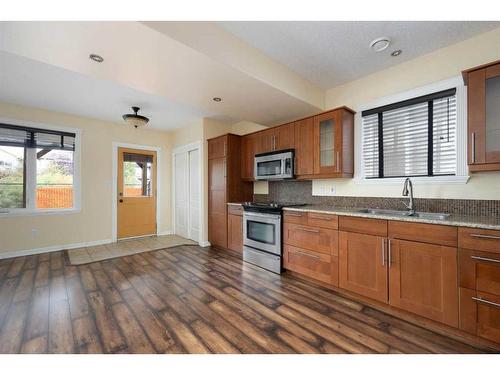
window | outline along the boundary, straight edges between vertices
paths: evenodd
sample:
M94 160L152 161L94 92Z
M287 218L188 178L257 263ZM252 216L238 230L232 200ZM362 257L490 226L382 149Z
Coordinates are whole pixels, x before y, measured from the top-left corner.
M457 149L456 144L457 120L456 89L450 89L361 112L362 114L363 159L365 179L380 178L411 177L424 176L454 176L457 172Z
M74 169L75 133L25 127L0 123L0 209L8 210L67 209L74 208Z

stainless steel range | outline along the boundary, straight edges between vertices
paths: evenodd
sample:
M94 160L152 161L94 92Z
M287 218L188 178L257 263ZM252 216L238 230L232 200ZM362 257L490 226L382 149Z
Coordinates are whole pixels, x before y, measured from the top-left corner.
M243 260L266 269L275 273L281 273L282 269L282 211L283 207L300 205L300 204L266 203L257 203L247 202L242 205L244 210L243 219Z

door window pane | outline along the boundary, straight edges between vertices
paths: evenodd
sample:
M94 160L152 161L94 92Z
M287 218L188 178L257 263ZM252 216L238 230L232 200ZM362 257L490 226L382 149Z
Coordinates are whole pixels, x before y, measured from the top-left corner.
M334 120L330 119L325 121L320 122L320 166L334 166Z
M24 147L0 146L0 208L25 208L24 178Z
M152 196L152 173L153 157L150 155L144 155L128 153L124 153L123 178L124 183L123 196L126 197L148 197Z
M275 244L275 230L276 226L273 224L264 223L255 221L247 221L247 237L252 240L268 244Z
M73 151L68 151L64 150L37 148L36 151L36 208L73 208L73 178L74 170Z
M493 152L500 151L500 77L486 79L486 152Z

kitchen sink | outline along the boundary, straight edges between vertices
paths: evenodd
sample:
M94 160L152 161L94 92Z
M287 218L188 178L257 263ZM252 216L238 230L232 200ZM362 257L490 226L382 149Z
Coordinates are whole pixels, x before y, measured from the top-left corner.
M399 216L404 217L408 216L425 219L436 220L446 220L451 214L442 213L420 212L416 212L411 215L409 211L394 210L386 209L361 209L356 212L365 213L378 215Z

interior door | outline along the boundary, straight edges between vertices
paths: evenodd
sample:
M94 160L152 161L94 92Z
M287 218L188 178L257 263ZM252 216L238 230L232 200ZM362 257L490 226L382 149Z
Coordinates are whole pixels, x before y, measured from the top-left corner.
M189 214L189 199L190 193L188 188L189 184L188 163L188 153L186 152L174 154L175 184L174 188L175 190L175 234L187 238L189 237Z
M156 186L157 186L156 161L157 156L155 151L151 151L122 148L118 148L118 171L117 182L118 192L117 215L117 239L133 237L152 235L156 234L157 230L156 225L156 201L157 197Z
M200 240L200 199L201 195L200 186L200 153L199 149L188 151L189 167L189 236L188 238L197 242Z

